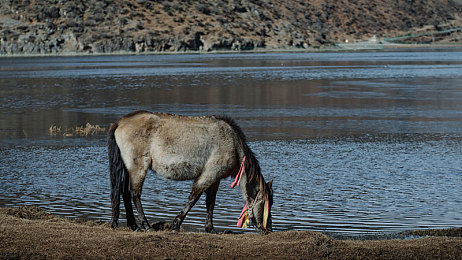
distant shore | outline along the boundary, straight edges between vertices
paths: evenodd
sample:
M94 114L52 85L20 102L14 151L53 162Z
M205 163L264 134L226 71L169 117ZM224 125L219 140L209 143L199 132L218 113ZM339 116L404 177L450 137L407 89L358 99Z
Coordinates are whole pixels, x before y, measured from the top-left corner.
M143 233L130 231L126 228L111 229L109 223L73 220L55 216L34 205L15 208L0 208L0 259L24 259L39 258L70 259L83 258L87 259L104 258L118 259L137 258L176 259L202 259L206 258L241 259L351 259L459 259L462 254L462 228L451 229L430 233L415 233L419 238L402 240L398 239L386 240L338 240L318 232L296 231L275 232L268 235L252 234L207 234L203 233L162 231Z
M331 52L346 52L369 51L395 51L418 50L449 50L462 51L462 44L409 44L379 43L375 44L365 43L357 43L343 44L344 43L331 46L327 46L316 48L308 48L304 49L298 48L281 48L277 49L261 48L250 50L238 50L202 51L186 51L136 52L121 51L106 53L71 52L67 52L43 54L33 54L29 53L19 54L0 54L0 58L23 57L61 57L84 56L113 56L136 55L171 55L210 54L243 54L266 53L308 53Z
M364 0L331 1L325 0L310 2L290 0L281 2L253 1L246 0L225 2L221 1L147 1L143 0L131 1L120 0L110 1L64 1L45 0L41 1L7 1L0 6L0 54L13 55L47 56L92 55L206 53L287 52L341 51L336 44L366 41L383 41L406 43L457 44L462 42L462 2L455 0L437 0L418 2L388 0L377 3ZM381 49L381 45L367 46L346 45L347 50Z

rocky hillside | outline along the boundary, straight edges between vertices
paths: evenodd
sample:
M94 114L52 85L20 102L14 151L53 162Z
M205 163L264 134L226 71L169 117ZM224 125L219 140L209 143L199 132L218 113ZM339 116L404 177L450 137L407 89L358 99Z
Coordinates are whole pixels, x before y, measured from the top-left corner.
M214 1L208 0L183 1L139 0L2 0L0 7L0 54L45 54L76 53L155 52L234 50L252 50L258 48L274 49L287 48L312 48L346 41L353 42L367 39L375 35L379 38L413 32L423 28L437 29L442 26L462 26L462 0L385 0L381 1L359 0L307 0L303 1L245 0Z

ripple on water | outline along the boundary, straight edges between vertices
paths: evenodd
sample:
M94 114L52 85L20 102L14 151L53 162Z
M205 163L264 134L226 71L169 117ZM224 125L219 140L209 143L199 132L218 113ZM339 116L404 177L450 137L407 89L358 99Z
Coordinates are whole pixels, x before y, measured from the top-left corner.
M449 227L461 225L462 191L459 186L462 180L461 153L462 138L458 136L399 135L395 136L372 136L250 142L250 146L258 156L266 180L274 179L274 192L273 221L275 230L314 230L334 233L355 234L382 232L394 232L412 229ZM0 206L39 205L51 212L63 216L110 221L109 182L108 178L106 146L53 146L5 146L0 151L1 170L0 179ZM145 183L142 197L148 218L152 221L170 221L183 207L190 190L191 182L175 182L159 178L150 172ZM235 225L243 203L239 189L229 189L231 179L222 181L217 197L214 222L217 228L239 230ZM185 219L186 228L202 230L205 218L205 201L203 197ZM28 158L26 162L17 158Z

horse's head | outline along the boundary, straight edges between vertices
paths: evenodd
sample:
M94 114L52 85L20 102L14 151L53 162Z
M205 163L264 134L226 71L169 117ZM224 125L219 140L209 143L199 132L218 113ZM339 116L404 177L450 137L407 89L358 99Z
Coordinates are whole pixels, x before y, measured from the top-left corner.
M252 223L257 231L266 233L272 231L272 223L271 208L273 203L273 199L272 180L267 183L263 182L265 186L257 195L251 206L249 208L249 217Z

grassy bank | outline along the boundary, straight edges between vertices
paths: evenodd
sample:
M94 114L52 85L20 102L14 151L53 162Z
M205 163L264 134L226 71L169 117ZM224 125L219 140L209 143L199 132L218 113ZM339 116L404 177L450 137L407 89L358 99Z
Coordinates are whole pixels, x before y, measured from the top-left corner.
M317 232L297 231L275 232L269 235L249 234L214 234L162 231L147 233L140 233L132 232L125 228L111 229L108 223L99 223L91 221L84 222L62 218L49 214L37 207L22 207L18 208L0 208L0 259L22 259L45 258L61 259L78 258L106 258L125 259L130 258L179 259L229 258L244 259L322 259L326 258L331 259L461 259L462 253L462 238L445 236L403 240L337 240Z

